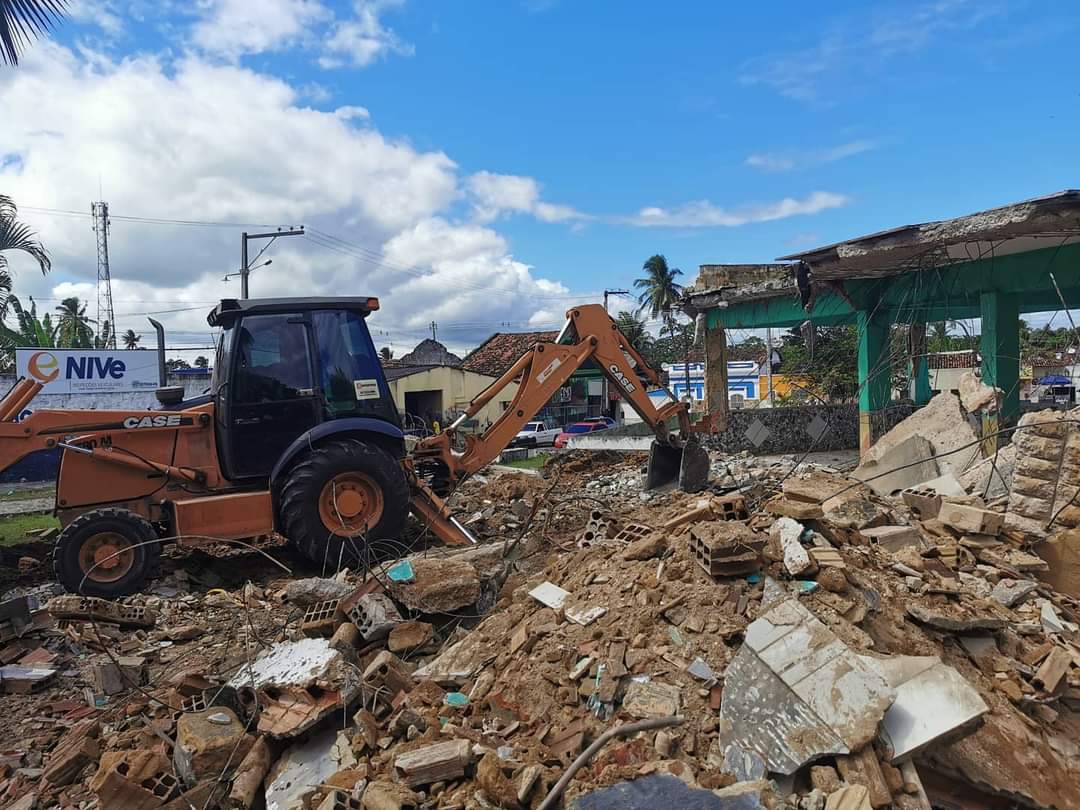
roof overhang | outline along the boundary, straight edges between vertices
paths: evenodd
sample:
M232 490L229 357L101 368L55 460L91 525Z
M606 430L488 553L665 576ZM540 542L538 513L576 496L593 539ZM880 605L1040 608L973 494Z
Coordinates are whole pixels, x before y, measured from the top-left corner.
M809 267L811 281L841 280L851 278L870 278L991 258L1080 242L1080 190L1066 190L1057 193L951 219L904 226L782 257L780 261L805 262Z

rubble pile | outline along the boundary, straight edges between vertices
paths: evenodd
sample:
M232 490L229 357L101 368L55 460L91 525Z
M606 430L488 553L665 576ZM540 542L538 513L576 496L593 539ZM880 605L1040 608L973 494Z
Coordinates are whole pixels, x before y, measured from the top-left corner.
M909 426L852 475L791 460L714 459L714 489L703 495L641 493L641 457L565 454L541 476L501 473L471 480L454 496L459 518L486 542L467 550L421 549L360 571L308 578L271 573L230 588L205 588L184 580L182 566L143 596L119 603L67 595L39 604L25 596L0 604L3 730L0 734L0 805L27 808L251 808L321 810L435 808L779 808L1080 807L1080 533L1071 526L1034 535L1010 515L1031 519L1031 503L958 483L981 459L907 473L924 443L961 440ZM1037 450L1023 445L1014 492L1032 492ZM1069 453L1069 426L1049 422L1038 436L1060 440L1059 458ZM1054 504L1076 492L1061 480L1054 485Z

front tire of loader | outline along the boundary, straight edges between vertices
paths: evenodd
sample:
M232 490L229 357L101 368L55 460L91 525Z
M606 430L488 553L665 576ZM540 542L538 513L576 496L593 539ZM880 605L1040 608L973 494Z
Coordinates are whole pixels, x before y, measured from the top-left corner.
M337 570L339 563L355 564L364 558L364 540L398 540L409 511L409 490L404 471L399 463L382 449L357 439L346 438L318 446L300 458L288 475L281 492L281 522L285 534L301 554L321 568L322 572Z
M54 568L58 579L67 591L87 596L117 598L137 593L158 568L161 546L153 526L141 516L126 509L102 508L85 513L77 518L60 533L54 552Z

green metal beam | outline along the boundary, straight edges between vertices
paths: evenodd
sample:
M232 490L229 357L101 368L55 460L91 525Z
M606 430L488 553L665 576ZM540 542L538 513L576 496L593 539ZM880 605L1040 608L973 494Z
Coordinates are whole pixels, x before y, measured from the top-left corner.
M867 310L860 310L857 314L858 344L858 359L860 438L860 451L865 452L878 437L879 422L890 401L890 381L889 332L890 324L887 318Z
M1000 426L994 428L994 433L1001 426L1014 424L1019 412L1019 373L1020 369L1019 308L1017 296L988 291L981 296L981 310L982 324L980 344L982 359L982 382L1000 388L1004 395L1000 415Z

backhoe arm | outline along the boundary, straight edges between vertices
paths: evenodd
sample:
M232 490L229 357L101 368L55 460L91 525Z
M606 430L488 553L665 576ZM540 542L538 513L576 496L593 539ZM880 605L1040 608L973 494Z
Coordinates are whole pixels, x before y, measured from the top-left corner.
M638 370L651 382L658 384L660 379L620 331L616 323L599 304L579 306L567 312L567 321L556 344L540 343L535 346L470 403L469 407L444 433L420 441L413 453L414 460L438 460L445 464L452 484L491 463L519 432L583 364L593 359L609 380L637 413L655 432L658 444L677 446L675 438L670 435L666 422L673 417L678 419L682 440L690 437L689 413L684 403L672 402L656 409L638 377ZM453 450L452 441L458 427L476 414L512 382L519 379L518 389L510 405L482 435L463 434L465 448L461 453Z

